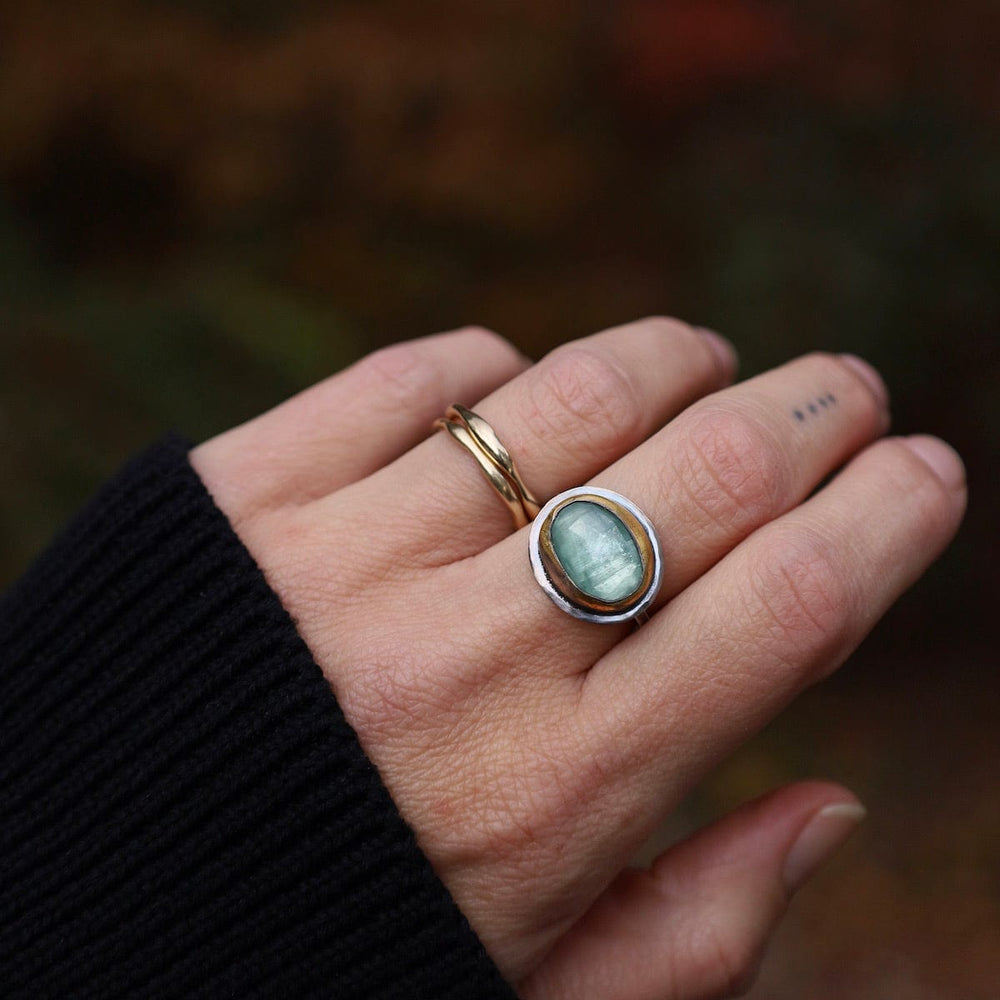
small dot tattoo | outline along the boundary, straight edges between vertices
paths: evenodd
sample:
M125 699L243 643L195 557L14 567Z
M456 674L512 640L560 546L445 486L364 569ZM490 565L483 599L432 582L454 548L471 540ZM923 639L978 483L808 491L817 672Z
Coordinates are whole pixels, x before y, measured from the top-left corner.
M814 416L818 415L822 409L827 409L836 404L837 400L833 393L827 393L827 394L803 405L792 409L792 414L797 422L805 422L807 418L807 414Z

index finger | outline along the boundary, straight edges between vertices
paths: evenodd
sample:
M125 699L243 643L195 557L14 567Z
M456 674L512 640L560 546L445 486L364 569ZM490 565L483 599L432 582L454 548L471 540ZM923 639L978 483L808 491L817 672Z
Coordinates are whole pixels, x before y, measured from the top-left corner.
M771 719L795 695L839 666L904 590L914 583L954 536L965 510L964 468L949 447L934 438L885 439L867 448L814 497L754 533L659 612L647 626L612 649L583 680L581 725L591 741L591 752L606 757L614 742L622 784L637 780L669 789L674 800L728 752ZM659 811L662 800L648 807Z

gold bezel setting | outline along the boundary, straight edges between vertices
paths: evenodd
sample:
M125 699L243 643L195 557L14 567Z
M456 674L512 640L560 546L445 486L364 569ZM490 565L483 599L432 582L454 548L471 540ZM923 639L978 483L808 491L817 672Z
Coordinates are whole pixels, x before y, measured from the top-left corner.
M644 618L659 589L662 576L662 558L658 540L651 522L635 504L619 494L594 487L581 487L561 493L546 504L532 523L529 544L530 561L536 580L554 603L573 617L593 622L614 623ZM565 571L554 550L551 539L551 527L556 516L568 505L580 501L588 502L604 508L620 520L635 542L641 559L643 574L637 589L621 601L610 603L603 602L580 590Z

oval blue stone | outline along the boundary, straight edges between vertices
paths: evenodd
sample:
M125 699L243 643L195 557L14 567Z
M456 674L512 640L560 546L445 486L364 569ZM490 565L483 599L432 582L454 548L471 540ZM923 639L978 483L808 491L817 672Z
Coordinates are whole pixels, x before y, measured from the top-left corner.
M569 503L555 514L549 530L552 547L563 569L576 587L588 596L609 604L621 602L636 593L643 580L643 565L638 545L625 523L611 511L596 503L581 500Z

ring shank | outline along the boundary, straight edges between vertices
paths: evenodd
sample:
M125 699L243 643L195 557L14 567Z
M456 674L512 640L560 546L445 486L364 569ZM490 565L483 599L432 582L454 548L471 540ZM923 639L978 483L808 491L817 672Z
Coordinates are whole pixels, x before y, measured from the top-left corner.
M490 425L481 417L459 404L452 404L448 409L445 416L435 421L434 429L444 429L473 456L488 481L509 509L516 530L526 526L533 520L540 510L540 505L521 480L512 458Z

